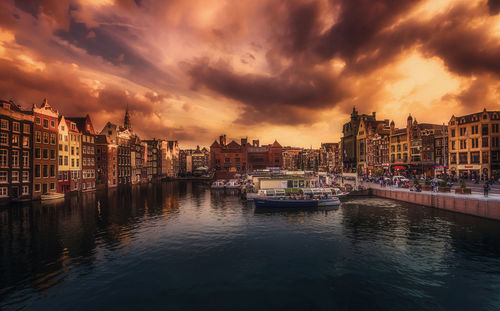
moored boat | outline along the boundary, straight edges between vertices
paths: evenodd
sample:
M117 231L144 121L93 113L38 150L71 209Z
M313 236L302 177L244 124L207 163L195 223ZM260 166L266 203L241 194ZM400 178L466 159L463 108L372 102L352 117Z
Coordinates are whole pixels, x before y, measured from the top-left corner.
M66 194L61 193L57 193L51 192L53 193L46 193L41 195L41 200L51 200L60 199L64 199L65 195Z
M241 184L239 180L235 179L231 179L225 184L225 188L228 189L239 189L241 188Z
M317 208L319 205L319 200L304 200L282 199L258 198L254 198L255 208Z
M225 181L223 180L216 180L216 181L212 183L211 188L214 189L224 189L225 187Z

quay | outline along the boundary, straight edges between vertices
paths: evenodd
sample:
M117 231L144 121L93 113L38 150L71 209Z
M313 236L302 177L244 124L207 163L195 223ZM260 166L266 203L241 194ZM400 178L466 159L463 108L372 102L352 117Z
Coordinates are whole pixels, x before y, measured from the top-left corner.
M452 193L445 193L425 191L419 192L415 192L405 189L390 187L381 187L378 185L369 185L369 193L374 196L392 199L405 202L412 203L434 208L476 216L496 220L500 220L500 196L495 194L485 198L482 194L469 194L465 195Z

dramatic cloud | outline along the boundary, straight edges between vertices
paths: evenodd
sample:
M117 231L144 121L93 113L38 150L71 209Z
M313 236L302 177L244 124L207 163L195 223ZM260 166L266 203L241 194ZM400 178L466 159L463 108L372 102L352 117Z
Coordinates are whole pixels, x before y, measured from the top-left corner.
M342 125L354 105L363 113L377 112L377 117L393 119L401 125L410 111L421 122L445 123L452 114L468 113L484 109L500 109L500 0L277 0L262 1L176 0L163 1L145 0L5 0L0 3L0 97L15 100L27 108L45 98L62 113L69 116L90 114L98 130L108 121L121 123L126 106L132 111L134 128L143 138L162 137L181 140L181 146L205 145L224 131L232 137L257 135L263 141L278 139L281 143L306 146L339 139Z

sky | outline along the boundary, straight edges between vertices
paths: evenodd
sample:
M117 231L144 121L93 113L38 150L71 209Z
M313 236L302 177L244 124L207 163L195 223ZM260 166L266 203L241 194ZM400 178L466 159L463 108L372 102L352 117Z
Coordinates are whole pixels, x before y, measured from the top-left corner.
M500 0L303 0L157 0L1 0L0 5L0 98L14 101L27 109L47 98L49 103L65 116L91 116L95 128L100 131L106 122L122 123L125 107L130 107L133 130L143 138L161 138L179 141L181 148L210 145L215 138L224 133L231 139L246 137L270 144L276 139L283 145L318 147L321 142L337 142L354 105L361 114L376 111L378 119L394 120L397 126L404 126L409 113L421 123L448 123L450 116L500 108Z

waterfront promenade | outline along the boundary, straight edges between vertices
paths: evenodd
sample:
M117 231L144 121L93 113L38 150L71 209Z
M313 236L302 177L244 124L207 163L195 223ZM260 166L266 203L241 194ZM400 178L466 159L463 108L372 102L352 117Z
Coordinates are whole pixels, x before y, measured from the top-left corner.
M482 193L474 192L471 194L455 194L453 188L451 193L435 192L429 191L415 192L405 188L399 188L392 186L381 187L378 183L365 183L364 186L371 189L373 195L380 197L388 198L406 202L413 203L435 208L491 219L500 220L500 194L496 193L489 194L486 198Z

